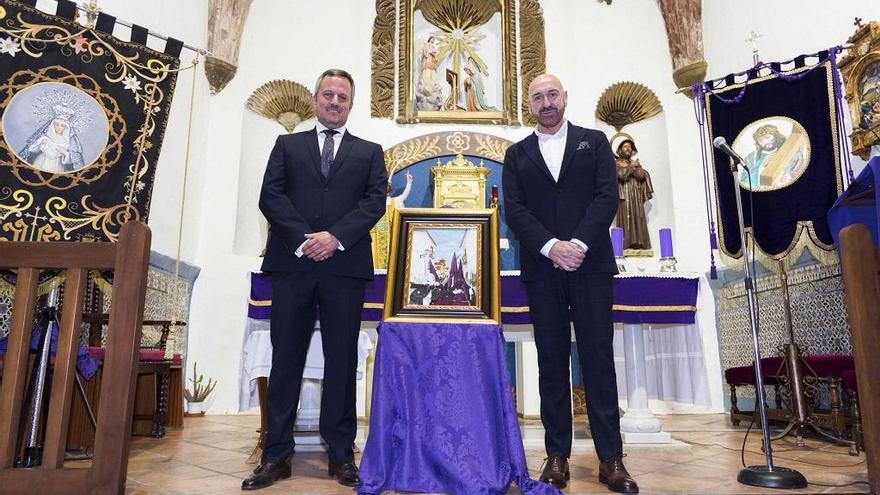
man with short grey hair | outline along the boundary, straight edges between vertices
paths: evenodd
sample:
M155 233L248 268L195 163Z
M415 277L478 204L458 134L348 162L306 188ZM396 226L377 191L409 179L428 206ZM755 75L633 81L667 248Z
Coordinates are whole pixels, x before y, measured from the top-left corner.
M267 433L261 465L242 484L242 490L259 490L291 475L290 459L294 449L293 430L307 350L319 311L324 359L324 372L320 419L320 435L327 442L329 461L328 474L345 486L358 486L360 479L352 448L356 433L355 386L357 350L366 281L373 278L370 228L384 215L387 176L382 146L353 136L345 127L354 96L354 80L344 70L332 69L324 72L317 80L314 101L318 123L314 129L279 136L270 155L262 186L259 205L270 226L262 271L271 273L273 296L270 333L273 349L272 366L268 383Z

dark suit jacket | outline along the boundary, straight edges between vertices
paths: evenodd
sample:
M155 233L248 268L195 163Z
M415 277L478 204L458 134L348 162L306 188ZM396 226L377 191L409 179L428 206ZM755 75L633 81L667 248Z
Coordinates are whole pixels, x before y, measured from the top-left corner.
M312 130L279 136L270 155L262 186L259 205L270 226L265 256L262 266L263 271L305 272L312 270L323 270L332 274L369 279L373 278L370 229L385 212L385 202L387 175L381 146L354 136L346 131L339 146L328 178L324 180L320 171L320 154L316 130ZM315 262L305 256L297 257L294 252L306 240L305 233L328 231L336 237L344 248L325 261Z
M558 182L554 180L540 152L537 135L533 134L508 148L503 165L503 182L504 204L508 224L520 242L521 276L523 281L543 280L551 277L555 270L551 261L539 252L549 239L569 240L575 238L585 243L589 249L578 273L618 273L608 230L618 209L618 190L615 164L608 140L602 132L569 124L566 146Z

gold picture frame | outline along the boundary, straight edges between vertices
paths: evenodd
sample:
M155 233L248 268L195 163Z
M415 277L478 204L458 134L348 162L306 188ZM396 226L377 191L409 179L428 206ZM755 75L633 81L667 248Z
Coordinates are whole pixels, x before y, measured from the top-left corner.
M501 324L498 213L496 209L402 208L394 212L383 316L385 321L477 323Z
M427 122L519 125L517 101L518 75L516 68L516 3L512 0L402 0L399 51L398 123L414 123Z

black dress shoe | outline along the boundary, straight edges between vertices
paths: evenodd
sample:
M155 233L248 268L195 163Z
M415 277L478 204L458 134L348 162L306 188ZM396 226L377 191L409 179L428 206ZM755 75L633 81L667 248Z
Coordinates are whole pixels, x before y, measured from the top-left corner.
M328 467L328 475L336 479L339 484L350 487L356 487L360 485L361 481L359 477L359 471L357 466L353 460L345 463L338 463L330 461Z
M291 477L291 461L289 457L280 463L264 462L254 470L253 474L242 482L241 490L255 490L267 487L282 479L286 479Z
M637 484L627 471L622 460L623 455L621 455L601 463L599 469L599 481L607 485L610 491L620 493L638 493L639 489Z
M568 460L564 457L556 455L551 455L545 459L545 463L540 478L541 482L549 483L560 489L565 488L570 477Z

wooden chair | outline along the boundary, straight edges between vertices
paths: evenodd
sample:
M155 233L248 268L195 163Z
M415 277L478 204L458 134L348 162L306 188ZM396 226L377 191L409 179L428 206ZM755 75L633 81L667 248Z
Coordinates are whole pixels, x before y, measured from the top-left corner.
M880 369L873 360L880 354L880 291L878 276L880 262L877 249L874 245L871 233L865 225L853 224L842 229L839 236L844 285L856 372L861 422L870 488L872 493L880 493Z
M145 223L131 221L123 225L118 243L30 242L0 242L0 268L18 270L7 352L0 389L0 494L39 493L43 494L96 495L123 494L125 488L138 348L144 309L151 234ZM90 468L63 468L64 456L76 361L77 342L82 318L83 299L89 269L115 270L105 365L106 374L102 383L94 457ZM28 348L31 337L39 272L41 268L67 269L64 304L61 314L57 351L48 408L42 464L35 468L14 468L28 367Z
M150 420L152 425L147 433L137 428L133 429L133 435L148 435L159 439L165 435L166 419L170 401L182 401L182 395L178 397L169 397L172 369L182 365L182 357L178 352L166 358L166 349L172 326L185 326L186 322L173 322L169 320L144 320L142 327L148 327L152 326L161 328L161 335L158 341L147 345L142 342L138 352L138 368L137 373L138 377L148 375L153 377L151 394L138 392L138 397L152 395L152 406L150 414L134 414L134 421ZM102 313L87 313L82 316L85 323L92 325L92 330L89 341L89 353L100 362L104 360L106 349L101 346L101 329L109 320L109 315ZM138 382L139 387L144 383ZM101 401L98 396L97 402Z

